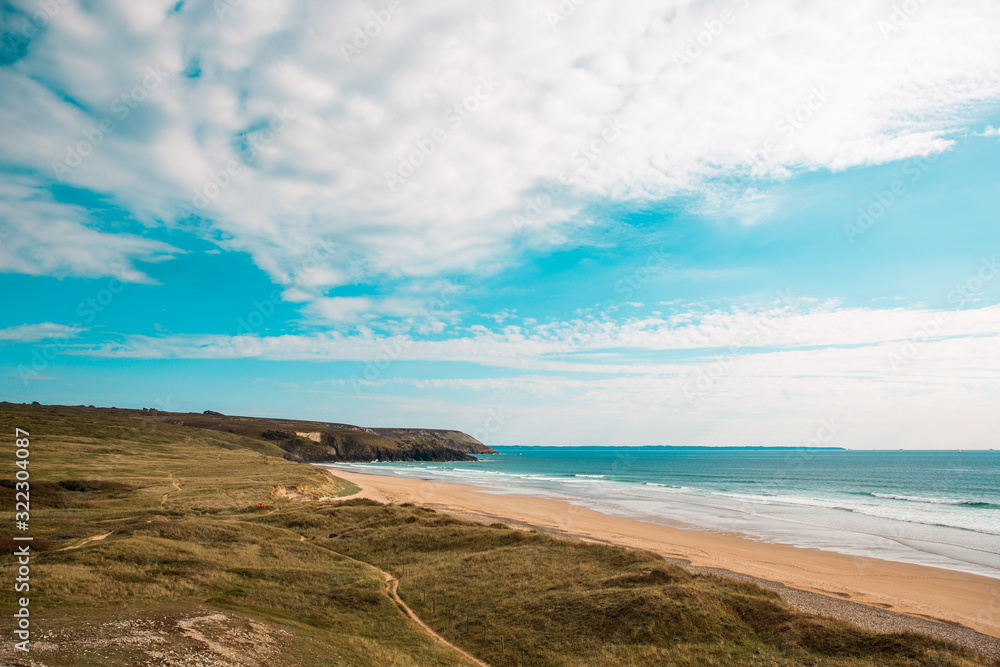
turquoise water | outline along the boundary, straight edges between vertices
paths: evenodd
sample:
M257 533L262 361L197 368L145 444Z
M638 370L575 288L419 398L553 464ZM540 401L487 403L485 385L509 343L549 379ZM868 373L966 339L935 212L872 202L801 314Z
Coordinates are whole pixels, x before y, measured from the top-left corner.
M740 533L756 539L954 569L1000 578L1000 451L879 451L617 447L507 447L495 447L500 453L477 462L349 464L350 470L486 486L499 493L515 492L556 497L603 512L667 525Z

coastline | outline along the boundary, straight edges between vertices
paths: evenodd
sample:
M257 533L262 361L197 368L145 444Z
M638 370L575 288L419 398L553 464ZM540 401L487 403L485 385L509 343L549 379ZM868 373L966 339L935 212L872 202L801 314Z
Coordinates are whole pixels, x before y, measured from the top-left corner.
M501 521L516 528L540 530L573 538L610 543L651 551L700 571L720 570L759 580L775 590L794 589L794 594L781 596L795 606L881 629L928 631L932 634L969 634L973 637L947 636L966 645L976 642L975 632L985 636L988 652L996 652L1000 635L1000 580L962 572L773 543L760 542L735 534L703 532L694 528L677 528L617 517L555 499L503 492L480 487L343 470L321 465L332 474L357 484L363 490L355 496L390 503L415 503L470 520L485 522ZM904 614L916 623L900 625L895 614ZM928 626L943 626L935 632Z

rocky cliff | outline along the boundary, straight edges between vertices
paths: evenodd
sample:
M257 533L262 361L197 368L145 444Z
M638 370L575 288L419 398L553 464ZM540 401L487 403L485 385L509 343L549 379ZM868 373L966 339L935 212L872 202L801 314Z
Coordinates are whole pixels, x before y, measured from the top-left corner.
M437 442L450 449L471 454L496 454L497 452L471 436L463 432L454 430L394 428L374 428L373 432L387 437L398 438L412 437Z
M452 430L393 428L373 428L337 423L235 416L230 416L212 411L201 413L170 413L153 410L143 411L121 411L136 413L147 419L238 434L265 442L280 449L284 458L305 462L331 462L342 461L359 462L382 461L473 461L478 459L472 454L496 454L497 452L467 434Z

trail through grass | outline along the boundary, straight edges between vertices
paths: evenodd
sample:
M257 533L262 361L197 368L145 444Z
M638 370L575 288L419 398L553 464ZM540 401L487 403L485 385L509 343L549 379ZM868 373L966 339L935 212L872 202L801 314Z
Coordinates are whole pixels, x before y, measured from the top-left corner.
M34 665L181 665L510 666L791 665L967 667L990 664L971 652L923 636L879 634L794 611L770 592L718 577L693 575L647 552L554 539L546 535L466 522L414 505L389 506L353 497L358 488L317 468L267 455L266 443L248 442L247 436L139 420L87 409L1 404L0 432L13 433L15 426L31 432L31 532L35 536L31 586ZM4 510L13 509L13 480L0 480ZM5 555L0 576L11 582L15 563ZM15 664L10 641L0 651L0 664ZM0 614L11 619L13 596L5 594ZM0 534L0 550L13 553L10 534Z

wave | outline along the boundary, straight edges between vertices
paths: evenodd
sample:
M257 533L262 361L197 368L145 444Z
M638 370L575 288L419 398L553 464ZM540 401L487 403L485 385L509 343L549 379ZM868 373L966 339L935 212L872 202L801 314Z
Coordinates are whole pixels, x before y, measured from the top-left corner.
M700 495L697 489L690 487L651 482L641 482L643 486L655 487L658 489L663 489L662 493Z
M959 516L952 514L943 514L921 510L917 511L905 512L887 507L871 506L855 510L856 513L882 519L962 530L988 535L1000 535L996 519L987 517L967 516Z
M880 493L870 493L871 496L883 499L895 500L918 503L988 508L1000 508L1000 505L988 502L942 498L931 498L896 494Z
M930 506L925 508L911 507L909 511L884 504L864 504L844 503L838 500L780 495L765 495L716 492L709 495L723 497L744 502L753 505L787 505L822 508L850 512L876 518L911 523L965 530L991 535L1000 535L995 519L962 512L956 509L946 509L943 505L958 506L970 506L972 502L954 501L947 503L932 499L923 499L915 502L924 502ZM1000 507L990 503L975 503L976 506L995 509ZM880 498L887 496L891 499L897 499L894 494L879 494ZM942 506L935 510L934 505Z
M845 507L843 502L830 499L824 499L800 496L747 494L724 492L711 492L710 495L756 504L771 505L775 504L804 506L853 511L853 508Z
M863 515L878 519L972 531L987 535L1000 535L1000 523L997 516L1000 504L953 498L934 498L916 495L865 492L861 491L848 492L853 498L795 495L775 489L776 493L723 491L658 482L615 478L611 475L597 475L577 473L505 472L459 467L451 468L381 464L377 469L404 476L425 475L444 481L459 481L507 489L516 488L534 488L541 492L561 491L577 497L584 502L613 503L619 492L624 494L619 500L643 499L668 503L663 512L668 516L673 502L688 503L688 496L696 507L713 507L771 519L792 520L809 516L809 508ZM342 462L334 465L355 469L369 468L371 464ZM792 515L785 509L776 514L767 506L801 507ZM869 530L879 530L863 523L857 525Z

